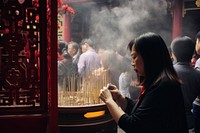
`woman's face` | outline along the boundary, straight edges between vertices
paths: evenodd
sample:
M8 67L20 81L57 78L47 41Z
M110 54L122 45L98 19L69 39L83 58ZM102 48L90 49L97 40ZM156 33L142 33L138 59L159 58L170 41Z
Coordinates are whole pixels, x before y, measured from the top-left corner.
M133 68L136 72L137 73L139 74L137 75L144 76L145 76L144 69L144 65L142 57L136 52L134 46L131 53L132 59L132 64Z

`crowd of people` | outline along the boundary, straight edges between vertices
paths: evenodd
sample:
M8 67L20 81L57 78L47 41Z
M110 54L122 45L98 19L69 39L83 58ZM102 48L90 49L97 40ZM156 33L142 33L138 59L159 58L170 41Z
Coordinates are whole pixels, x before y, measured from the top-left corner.
M84 39L79 43L71 41L67 43L68 42L59 41L58 50L58 85L61 89L66 76L76 75L78 77L84 77L88 75L93 71L99 68L103 67L110 70L111 74L111 83L101 89L99 96L101 100L105 103L110 113L120 128L126 132L143 133L149 132L154 133L169 133L173 132L180 133L200 133L200 57L198 60L195 55L200 55L200 32L198 32L195 39L196 43L189 36L183 36L175 38L170 45L170 52L162 37L155 33L149 32L141 35L130 41L127 47L131 55L129 59L127 56L127 52L123 52L123 49L115 50L95 49L95 43L89 38Z
M186 36L176 38L172 41L170 47L172 52L171 56L166 44L160 35L151 32L149 33L145 33L134 39L129 43L128 47L131 53L132 61L131 65L137 74L138 83L141 89L141 91L138 100L134 101L121 93L116 85L110 84L101 90L100 97L108 107L108 109L116 122L125 132L130 133L134 132L135 133L173 133L199 133L200 123L200 83L199 85L200 75L198 65L199 58L196 62L195 67L192 64L194 60L192 60L195 50L199 55L200 47L200 32L197 33L196 40L196 46L190 37Z

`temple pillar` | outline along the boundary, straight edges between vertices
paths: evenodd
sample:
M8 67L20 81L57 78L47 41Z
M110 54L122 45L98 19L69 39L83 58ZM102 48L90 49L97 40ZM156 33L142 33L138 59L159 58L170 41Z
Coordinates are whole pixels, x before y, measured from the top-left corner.
M63 14L63 40L67 42L71 41L71 14L68 12L67 12Z
M172 39L173 39L177 37L182 35L182 16L183 4L183 0L174 0L173 3L173 24Z

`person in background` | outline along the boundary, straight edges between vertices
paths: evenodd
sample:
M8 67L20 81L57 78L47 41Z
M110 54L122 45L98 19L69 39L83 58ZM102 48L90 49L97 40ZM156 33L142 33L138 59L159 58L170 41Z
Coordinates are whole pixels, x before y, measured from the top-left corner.
M119 77L119 90L123 96L124 94L124 96L129 98L131 97L130 94L129 90L130 88L130 84L132 79L131 75L132 76L131 70L131 66L129 64L129 60L127 58L123 58L123 67L121 68L122 70L122 72Z
M124 47L124 44L119 44L115 47L113 53L114 51L113 55L114 54L111 60L112 61L111 63L113 64L110 73L111 71L111 79L112 77L111 81L113 82L110 82L116 85L116 86L120 88L119 85L123 82L119 83L120 82L119 78L119 76L121 80L122 76L125 78L126 75L126 79L127 81L127 77L130 81L130 73L127 75L128 74L124 75L128 69L128 67L124 65L127 64L128 58L126 56L126 47ZM129 86L130 86L130 82L129 81Z
M101 89L100 94L100 98L106 105L109 111L113 118L119 126L123 130L128 133L187 133L187 123L185 115L184 104L183 96L181 90L181 84L179 79L174 69L168 50L164 41L159 35L154 33L149 32L141 35L134 40L129 43L128 47L131 52L132 60L132 64L133 68L140 77L139 83L142 87L142 91L139 98L135 104L131 99L123 96L115 85L111 84Z
M71 80L72 79L76 79L78 76L78 67L76 63L74 63L74 59L73 56L76 55L77 51L78 51L78 47L76 42L69 42L67 46L62 40L60 43L61 45L59 46L61 46L59 50L60 54L62 55L63 59L59 60L58 61L58 86L59 90L67 90L69 88L69 84ZM76 91L76 87L75 85L75 89Z
M68 45L66 41L59 41L58 44L58 53L57 57L58 55L58 60L63 60L64 59L63 54L66 53L67 49L68 49Z
M195 51L191 60L191 66L194 67L195 67L196 62L200 56L200 55L197 54L196 51Z
M124 59L125 55L122 55L117 52L118 51L103 49L99 49L98 55L99 54L101 59L101 63L102 67L103 67L108 70L109 70L110 74L111 80L110 82L114 84L118 87L119 87L119 77L122 72L124 72L123 68L124 66L123 61L125 61Z
M71 76L71 71L72 73L71 69L73 68L72 57L68 54L66 53L63 55L64 59L62 60L58 60L58 64L57 62L58 66L58 89L61 90L66 90L68 86L67 83L68 85L68 77Z
M79 56L80 56L78 51L80 48L79 49L79 44L73 41L72 41L68 43L68 52L71 57L72 57L73 63L78 64Z
M133 70L131 71L132 75L132 80L130 84L129 91L131 98L134 102L136 102L138 98L138 97L140 94L142 86L139 85L138 81L137 77L138 79L138 77L137 73Z
M101 66L105 69L109 70L110 82L117 85L118 87L119 83L119 77L122 72L123 71L119 70L120 66L121 66L124 64L122 63L118 60L116 56L116 52L115 51L110 49L106 49L100 48L98 52L99 55L101 59Z
M82 45L82 52L83 52L80 56L78 63L78 71L80 76L83 77L87 76L93 71L101 67L101 61L100 57L97 53L93 48L94 45L92 40L87 38L88 39L83 39L81 43Z
M200 55L200 31L199 31L196 36L196 42L195 49L197 54ZM200 58L198 58L195 64L195 69L199 70L200 72Z
M200 133L200 95L194 100L193 105L193 112L192 110L195 120L195 133ZM200 55L200 31L199 31L196 36L196 44L195 49L197 54ZM195 68L196 69L200 71L200 58L196 61Z
M175 62L174 67L178 75L182 82L182 84L181 86L184 99L186 115L188 127L189 131L192 132L194 131L194 119L193 115L191 111L193 106L192 105L193 102L198 95L200 95L200 71L194 69L191 64L191 60L193 56L195 49L195 45L191 38L187 36L182 36L184 37L178 37L173 40L171 44L172 55L173 59L176 63Z

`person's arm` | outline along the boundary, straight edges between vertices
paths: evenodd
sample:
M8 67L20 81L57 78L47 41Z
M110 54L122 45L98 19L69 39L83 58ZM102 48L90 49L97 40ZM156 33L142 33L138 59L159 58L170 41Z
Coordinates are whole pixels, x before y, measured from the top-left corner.
M122 115L126 113L120 108L122 107L119 107L115 101L114 101L110 92L107 88L105 88L101 90L100 96L101 100L105 103L109 111L116 123L118 123L119 120Z
M125 111L127 107L127 102L126 98L122 95L116 99L115 100L115 101L119 107L121 107L123 111Z
M126 113L116 104L114 100L110 100L106 102L107 107L109 111L116 123L118 123L119 120L122 115Z
M111 92L112 96L112 97L119 107L120 106L124 111L126 109L127 105L127 101L125 97L125 96L122 95L119 90L116 86L112 84L108 84L107 87L110 92Z

